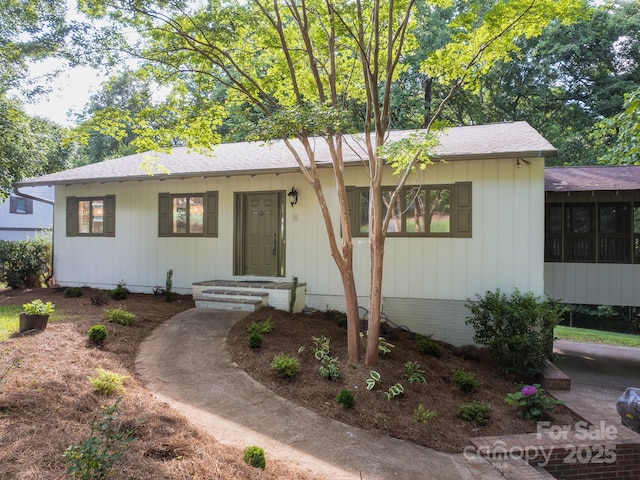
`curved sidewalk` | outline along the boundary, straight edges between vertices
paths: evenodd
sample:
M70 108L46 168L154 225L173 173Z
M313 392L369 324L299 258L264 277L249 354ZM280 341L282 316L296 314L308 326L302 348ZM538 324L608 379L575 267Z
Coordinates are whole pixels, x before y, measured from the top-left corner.
M135 366L146 388L181 412L195 425L209 432L220 442L242 448L253 444L264 448L267 458L280 460L320 478L377 480L400 479L405 480L431 478L441 480L478 479L501 479L501 474L482 458L467 459L461 454L442 453L393 438L381 437L351 426L325 418L281 398L252 379L229 359L225 346L227 332L246 313L198 309L191 309L172 318L157 328L141 346Z

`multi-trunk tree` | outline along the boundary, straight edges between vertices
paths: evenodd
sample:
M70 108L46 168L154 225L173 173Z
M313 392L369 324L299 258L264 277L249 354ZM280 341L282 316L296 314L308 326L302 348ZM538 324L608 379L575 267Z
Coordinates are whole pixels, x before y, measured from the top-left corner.
M434 147L433 132L440 114L459 88L477 88L479 79L488 72L493 64L518 51L517 39L537 36L552 22L573 22L586 12L583 0L422 1L418 11L415 0L288 0L212 1L196 4L181 1L85 0L79 3L86 13L99 17L111 17L116 23L138 31L140 42L129 46L130 52L145 60L147 71L159 82L177 86L183 100L199 105L210 105L211 125L216 122L220 85L226 88L224 105L228 112L249 105L257 112L256 138L285 142L317 199L325 224L330 251L342 279L347 309L349 362L360 361L359 317L353 265L353 247L344 171L345 133L360 132L364 155L362 167L369 177L369 319L365 363L373 366L377 361L385 238L393 209L386 209L382 199L382 173L391 166L397 173L397 183L387 203L393 205L415 168L429 162L429 151ZM388 145L388 131L393 128L394 86L407 66L406 59L417 50L414 28L418 22L428 25L424 15L449 19L447 39L422 58L416 67L443 86L444 95L434 101L420 134L400 144ZM321 184L314 146L318 136L327 144L333 168L331 186ZM205 127L188 131L191 142L205 145L217 139ZM340 213L336 223L325 195L336 195ZM353 116L354 105L359 113Z

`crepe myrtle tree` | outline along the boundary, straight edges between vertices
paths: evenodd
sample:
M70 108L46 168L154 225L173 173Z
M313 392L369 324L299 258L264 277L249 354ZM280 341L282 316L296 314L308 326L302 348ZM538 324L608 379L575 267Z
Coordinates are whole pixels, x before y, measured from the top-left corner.
M202 3L179 0L80 0L80 8L90 16L112 20L128 31L137 30L138 42L127 45L124 36L121 47L145 61L144 71L159 83L168 84L192 107L203 109L198 121L213 126L221 120L219 106L236 113L242 105L260 113L255 139L284 141L318 201L326 229L331 254L342 280L348 316L348 361L361 361L358 303L353 265L353 243L345 183L343 156L345 149L355 150L354 145L348 145L345 133L362 132L359 148L369 179L369 244L370 252L369 317L365 364L377 364L385 237L393 209L385 209L382 200L382 170L391 163L397 175L397 184L389 200L393 205L412 172L429 164L429 151L434 147L438 116L459 88L476 88L477 82L495 62L517 51L517 38L538 36L550 22L573 22L585 14L588 6L581 0L508 0L492 1L416 0L213 0ZM450 8L449 38L444 47L436 49L419 65L428 75L444 85L448 93L442 97L422 132L400 143L388 144L387 139L391 125L392 86L405 67L403 59L418 47L413 32L416 25L428 26L429 14ZM320 136L327 144L333 168L332 182L339 205L339 222L334 224L318 169L314 144ZM144 147L164 147L157 129L171 114L161 105L135 118L126 118L126 122L138 122L138 131L148 140ZM192 128L177 134L185 141L205 147L217 141L215 128ZM221 84L227 89L222 104L208 94L220 90ZM421 2L420 16L415 16L417 1ZM172 115L187 108L182 104ZM350 115L355 107L359 115ZM341 235L335 230L339 223Z

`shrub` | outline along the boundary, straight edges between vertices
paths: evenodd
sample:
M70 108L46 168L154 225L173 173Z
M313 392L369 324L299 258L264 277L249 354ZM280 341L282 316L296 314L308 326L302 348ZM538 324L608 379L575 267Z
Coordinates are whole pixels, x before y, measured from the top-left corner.
M451 380L452 384L458 387L462 392L467 393L471 393L478 387L479 383L476 378L474 372L466 372L463 370L457 369L452 371Z
M346 329L348 321L347 318L347 313L336 310L332 310L328 309L330 310L326 310L325 315L328 319L333 321L340 327Z
M263 341L263 337L260 333L256 332L253 332L249 335L248 340L250 348L261 348L262 346Z
M417 423L421 424L425 424L437 416L437 412L433 410L427 409L420 403L414 411L414 419Z
M126 287L124 282L119 282L115 288L109 291L109 298L116 300L123 300L127 298L130 292Z
M416 346L418 351L423 354L433 356L438 358L442 356L442 349L439 344L434 341L430 336L419 335L417 338L417 342Z
M424 372L420 368L420 364L416 362L406 362L404 366L405 366L405 376L408 380L410 384L415 383L421 383L425 384L427 383L424 377Z
M104 305L108 303L108 295L106 292L102 291L98 291L91 296L90 300L92 305L100 306Z
M530 292L523 295L516 288L510 298L498 289L494 292L486 292L484 297L477 296L477 301L468 300L467 307L471 313L466 322L474 328L474 341L486 347L496 362L503 375L521 380L533 379L544 371L547 359L552 353L553 329L558 324L562 312L556 300L542 300Z
M28 288L39 287L42 282L50 270L48 266L51 262L51 242L50 235L43 235L30 240L12 241L8 241L0 240L0 282L5 282L10 288Z
M122 325L128 326L132 324L135 318L134 314L122 308L114 308L106 310L106 314L108 321Z
M355 397L352 391L348 389L342 389L336 397L337 403L343 405L344 408L352 408L355 404Z
M102 345L105 343L107 336L107 331L105 325L100 324L90 327L88 331L88 335L90 342L96 345Z
M83 293L80 287L68 287L63 290L63 296L66 298L70 298L79 297L83 295Z
M255 468L259 468L263 470L266 468L266 460L264 451L262 448L255 446L250 446L244 450L242 459L244 463L251 466Z
M121 375L115 372L101 368L97 368L93 376L87 378L92 385L95 393L109 395L117 392L119 393L124 392L125 389L123 383L127 376Z
M278 377L285 378L295 378L300 370L300 364L299 360L283 353L281 353L273 357L271 367Z
M64 457L68 467L66 473L76 479L87 480L108 478L114 465L129 448L129 444L134 440L131 430L121 430L114 424L119 414L119 400L113 405L103 408L100 421L96 417L91 424L91 436L80 445L71 445L64 451Z
M487 424L492 410L490 406L482 404L481 402L475 401L470 403L461 405L457 414L465 421L475 423L482 426Z
M537 421L541 419L545 413L549 413L553 411L556 405L565 403L546 395L544 389L538 384L524 386L518 391L514 393L509 393L505 399L506 403L511 406L515 406L517 410L516 414L518 418Z
M250 334L255 333L259 333L260 335L264 335L272 332L273 326L271 320L271 316L267 320L259 322L252 322L247 328L247 333Z

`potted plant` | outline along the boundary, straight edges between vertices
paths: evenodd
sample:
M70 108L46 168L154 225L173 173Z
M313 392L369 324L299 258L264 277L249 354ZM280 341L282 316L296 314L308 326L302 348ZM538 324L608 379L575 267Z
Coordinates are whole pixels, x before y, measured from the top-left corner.
M37 299L30 302L23 304L24 311L19 314L20 319L19 334L30 330L44 330L47 325L49 317L54 311L55 305L50 302L44 303L41 299Z

